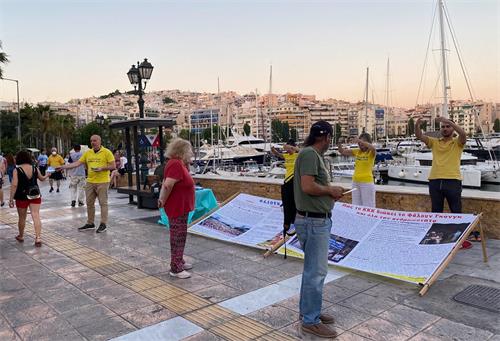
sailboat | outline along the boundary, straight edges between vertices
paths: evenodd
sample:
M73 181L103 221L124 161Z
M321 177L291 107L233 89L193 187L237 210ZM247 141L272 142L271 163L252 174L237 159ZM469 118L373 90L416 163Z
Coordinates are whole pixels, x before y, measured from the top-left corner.
M428 152L405 154L407 164L395 164L389 165L388 174L389 178L405 181L427 183L432 163L432 153ZM441 116L449 118L448 105L448 93L451 88L449 84L448 73L448 67L446 57L445 35L444 26L445 15L444 0L438 0L439 19L440 29L441 60L442 74L442 90L443 100L441 104ZM477 188L481 187L482 171L476 166L478 158L468 153L462 153L461 160L460 170L462 178L462 185L465 187L472 187ZM461 59L459 54L459 59L462 65Z

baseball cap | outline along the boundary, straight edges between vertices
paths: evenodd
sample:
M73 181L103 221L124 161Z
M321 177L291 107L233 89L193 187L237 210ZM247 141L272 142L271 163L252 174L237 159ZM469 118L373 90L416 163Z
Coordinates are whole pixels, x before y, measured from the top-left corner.
M292 146L296 146L296 141L293 139L289 139L287 143L287 144Z
M310 136L318 137L320 136L329 135L327 134L333 135L333 129L330 123L326 121L322 120L320 120L313 124L310 129Z

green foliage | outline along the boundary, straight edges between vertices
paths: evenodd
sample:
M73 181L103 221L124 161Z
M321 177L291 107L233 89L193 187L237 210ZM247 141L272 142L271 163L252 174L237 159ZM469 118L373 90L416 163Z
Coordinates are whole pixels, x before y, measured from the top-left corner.
M278 119L273 119L271 123L272 142L287 142L290 138L290 130L289 123L287 122L283 122Z
M104 99L113 97L121 95L121 93L118 89L106 95L99 96L100 99Z
M102 126L96 122L90 122L77 130L75 133L74 138L74 142L75 144L86 145L90 146L90 137L93 135L98 135L102 137L104 131L103 126Z
M247 136L249 136L251 131L251 128L249 124L247 123L245 123L243 127L244 134Z
M297 132L296 128L292 128L290 131L290 137L296 141L298 141L298 130Z
M496 118L498 119L495 119L493 128L494 132L500 132L500 119Z
M178 137L189 141L189 138L190 134L188 129L183 129L179 132Z
M7 64L9 62L8 55L4 52L0 52L0 78L4 77L3 76L3 70L1 66L1 64ZM2 50L2 43L0 40L0 50Z
M213 142L212 139L212 133L210 128L207 128L203 130L202 135L202 139L207 141L207 143L212 144L216 144L219 137L220 136L221 141L225 141L226 139L224 130L219 126L218 125L214 125L212 126L213 136Z
M338 123L336 123L334 129L335 127L335 132L333 140L334 140L333 143L336 144L337 144L339 139L341 136L342 132L341 125Z
M164 97L163 99L163 103L166 104L177 103L177 102L169 97Z
M415 124L413 118L410 118L408 122L408 127L407 132L409 136L410 136L414 135L415 131Z

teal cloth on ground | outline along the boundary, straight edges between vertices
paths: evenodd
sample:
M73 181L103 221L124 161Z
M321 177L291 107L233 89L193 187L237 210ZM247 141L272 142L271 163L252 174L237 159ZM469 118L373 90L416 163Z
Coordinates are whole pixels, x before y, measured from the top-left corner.
M188 220L188 224L206 214L218 206L215 196L211 189L197 189L195 192L195 209L189 213ZM167 228L169 227L169 223L168 218L163 208L160 208L160 219L158 223L163 225Z

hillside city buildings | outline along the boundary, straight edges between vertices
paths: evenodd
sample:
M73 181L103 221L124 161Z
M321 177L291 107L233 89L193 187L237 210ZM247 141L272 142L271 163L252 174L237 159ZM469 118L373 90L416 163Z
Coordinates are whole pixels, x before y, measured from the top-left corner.
M408 122L411 117L422 116L429 122L428 129L433 126L435 117L440 116L440 104L431 104L419 105L410 109L394 107L387 108L380 104L359 102L355 103L335 99L319 100L314 95L294 94L269 94L261 95L254 92L242 95L230 91L217 94L174 90L153 91L145 95L145 117L176 119L174 133L178 133L183 129L196 133L201 132L212 124L218 124L225 128L229 127L242 135L245 124L250 126L251 134L257 137L268 139L271 135L271 121L275 119L288 123L290 128L296 129L299 140L304 138L312 122L323 119L339 126L336 130L344 137L358 135L365 130L378 138L404 136L408 135ZM48 105L59 115L71 114L75 119L78 126L91 122L100 114L110 120L122 120L138 118L137 95L115 92L106 96L77 99L73 99L66 103L44 102L38 104ZM492 132L495 119L500 118L500 103L460 101L451 101L449 107L449 116L471 135L479 133L479 120L485 133ZM16 103L0 102L0 110L17 111Z

